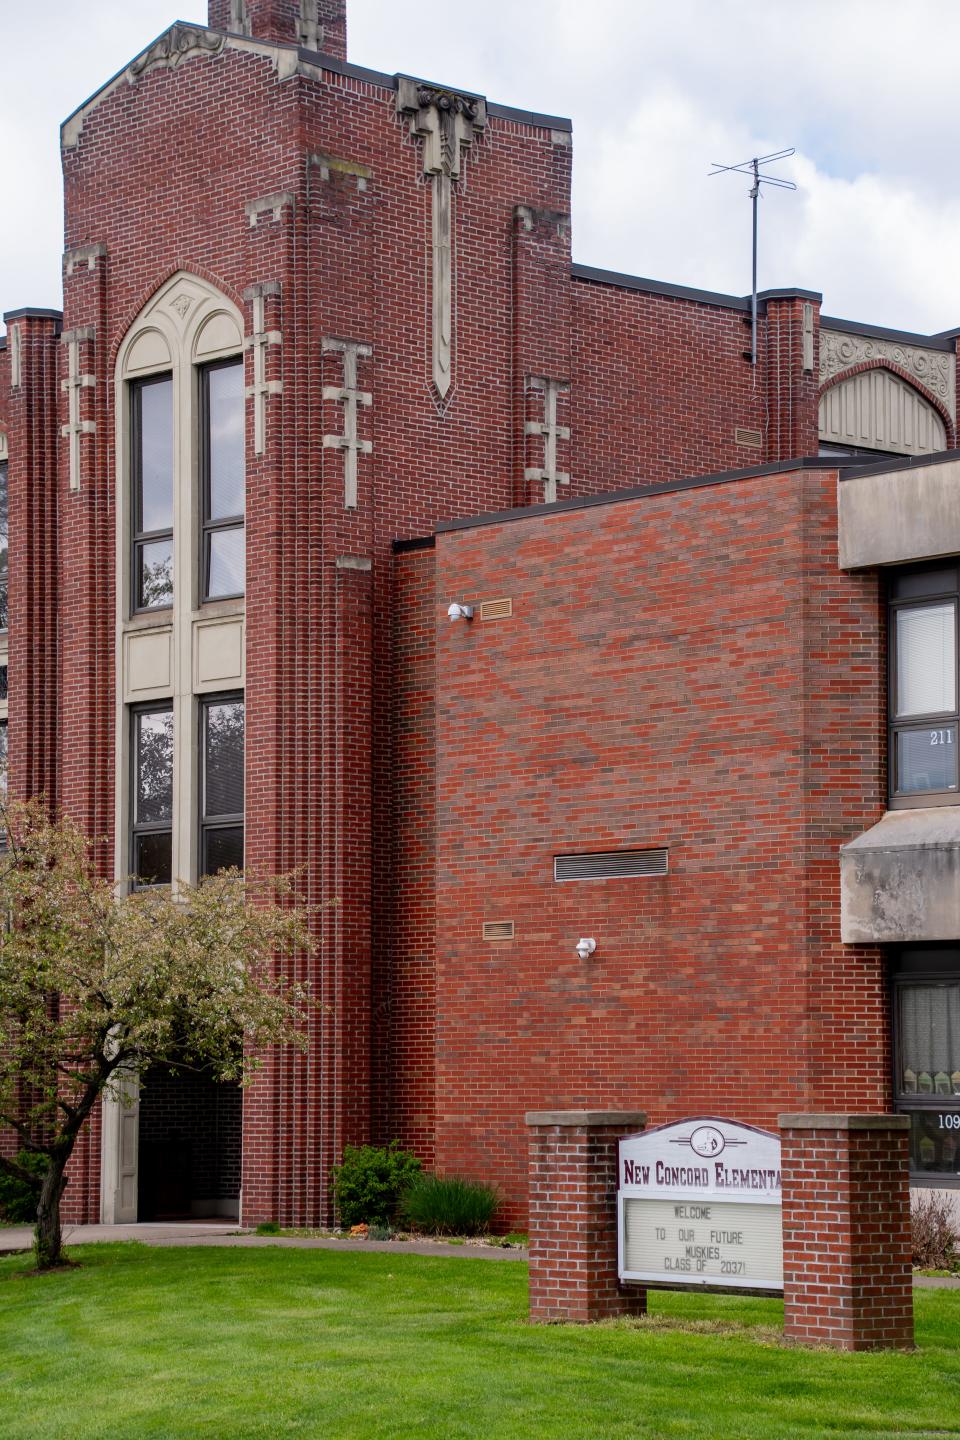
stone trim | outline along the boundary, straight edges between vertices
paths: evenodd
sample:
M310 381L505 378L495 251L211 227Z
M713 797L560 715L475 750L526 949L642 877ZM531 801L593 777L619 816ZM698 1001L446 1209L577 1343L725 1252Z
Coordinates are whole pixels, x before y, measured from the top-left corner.
M244 340L244 348L253 351L254 371L253 384L245 388L245 398L254 400L254 452L258 457L266 452L267 398L283 394L283 379L267 379L267 352L270 347L280 347L283 342L282 331L266 329L266 298L280 296L280 284L274 281L248 287L244 292L244 299L252 304L252 333Z
M532 1127L576 1127L615 1126L636 1125L645 1128L648 1118L646 1112L637 1111L603 1110L549 1110L525 1112L525 1125Z
M359 389L359 362L372 356L372 346L356 341L327 337L322 339L322 353L342 355L343 385L324 385L322 395L323 401L344 405L343 434L327 433L323 434L323 448L341 450L344 457L344 509L356 509L358 504L358 484L359 456L372 454L373 448L372 440L360 439L358 417L360 407L373 408L373 393Z
M816 1129L840 1131L909 1130L911 1121L909 1116L896 1114L884 1115L809 1113L779 1114L778 1123L780 1129Z
M254 200L245 203L244 209L249 221L250 228L255 228L261 216L269 214L274 222L280 222L284 208L288 207L292 209L295 205L295 196L290 192L279 192L274 194Z
M84 266L89 273L95 270L97 260L107 257L107 248L105 244L97 243L65 251L63 257L63 267L66 277L72 277L77 270Z
M211 56L220 54L226 44L224 35L203 27L186 25L176 22L146 50L130 63L126 71L127 81L134 85L143 75L156 68L174 68L184 60L204 55Z
M910 383L931 396L947 413L952 422L956 422L956 356L912 344L863 335L845 333L822 328L820 332L819 376L822 387L870 362L876 365L887 364Z

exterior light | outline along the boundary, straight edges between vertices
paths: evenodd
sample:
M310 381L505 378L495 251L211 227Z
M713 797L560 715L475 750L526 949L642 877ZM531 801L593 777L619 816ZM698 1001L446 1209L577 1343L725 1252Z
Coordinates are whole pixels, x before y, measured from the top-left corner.
M472 621L474 614L474 606L467 604L462 604L458 602L452 602L447 610L448 618L452 621L463 620Z
M581 938L578 942L575 948L578 955L581 961L585 961L595 952L597 945L596 940L592 938Z

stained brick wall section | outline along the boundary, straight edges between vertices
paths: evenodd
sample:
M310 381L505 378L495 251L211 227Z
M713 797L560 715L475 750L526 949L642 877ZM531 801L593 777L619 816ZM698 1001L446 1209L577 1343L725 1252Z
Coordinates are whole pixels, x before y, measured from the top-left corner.
M529 1282L530 1317L533 1321L586 1323L646 1311L646 1291L638 1286L619 1286L617 1258L617 1192L619 1140L644 1129L647 1117L640 1112L572 1111L568 1112L531 1112L526 1115L529 1138L530 1249Z
M838 573L835 561L835 471L777 473L442 533L437 537L437 1163L445 1169L498 1180L508 1197L504 1224L525 1222L526 1159L522 1115L528 1107L624 1106L649 1097L653 1124L691 1113L725 1113L768 1128L790 1096L796 1108L823 1105L843 1087L863 1110L889 1106L883 968L877 951L839 945L836 881L838 847L884 812L877 578ZM555 854L666 846L670 873L662 878L554 882ZM447 601L512 597L513 618L452 626L443 619ZM484 941L486 920L513 920L514 940ZM582 962L573 949L581 935L597 938L597 953Z
M914 1343L908 1162L909 1117L892 1115L785 1114L779 1117L782 1143L785 1337L846 1350L912 1348Z

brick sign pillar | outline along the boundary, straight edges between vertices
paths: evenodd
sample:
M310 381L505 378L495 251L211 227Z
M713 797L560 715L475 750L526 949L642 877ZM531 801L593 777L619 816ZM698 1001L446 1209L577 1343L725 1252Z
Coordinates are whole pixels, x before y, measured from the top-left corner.
M790 1114L779 1116L782 1146L782 1200L785 1337L809 1344L822 1344L846 1351L914 1347L908 1159L908 1116Z
M642 1288L619 1286L617 1262L617 1218L618 1142L622 1137L644 1130L646 1114L631 1111L531 1111L525 1116L529 1132L529 1277L530 1319L536 1322L592 1322L620 1315L646 1313L646 1292Z

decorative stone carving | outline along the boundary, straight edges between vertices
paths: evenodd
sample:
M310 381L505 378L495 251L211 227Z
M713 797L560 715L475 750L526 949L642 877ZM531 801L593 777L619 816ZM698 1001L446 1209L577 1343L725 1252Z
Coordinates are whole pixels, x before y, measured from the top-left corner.
M131 62L127 70L127 78L132 85L144 74L155 68L173 68L182 61L196 56L220 54L226 40L223 35L202 28L176 23L146 51Z
M231 31L237 34L249 36L251 32L250 20L246 0L231 0L230 23Z
M526 385L527 391L539 391L543 393L544 421L526 421L524 432L526 436L539 436L543 438L544 453L542 466L525 468L525 479L529 482L542 482L544 487L543 497L544 503L554 503L558 497L557 484L568 485L570 480L569 472L560 471L558 463L558 441L570 441L571 435L570 427L558 425L558 396L569 389L567 383L545 377L528 377Z
M323 441L324 448L342 450L344 457L344 509L356 509L358 502L358 457L372 453L373 442L359 438L358 407L372 407L373 398L370 392L360 390L358 371L360 359L369 359L372 353L372 347L357 342L324 337L322 344L324 353L340 353L343 358L343 386L324 386L322 399L339 403L344 406L344 429L342 435L324 434Z
M80 344L85 343L92 344L94 340L94 331L92 327L85 327L66 332L60 337L68 352L68 375L61 383L61 390L68 395L68 424L61 426L61 436L69 441L69 489L74 492L81 489L81 436L96 434L96 421L80 419L82 389L95 387L96 379L92 373L82 373L80 363Z
M23 374L22 345L22 336L20 324L10 324L8 334L8 342L10 357L10 383L12 390L21 387Z
M245 342L245 348L252 348L254 363L254 384L246 388L246 397L254 400L254 450L256 455L265 454L266 445L267 400L270 396L283 394L283 380L268 380L266 375L268 347L282 345L282 332L273 330L267 331L265 322L266 310L266 296L279 294L280 288L277 281L251 287L243 297L252 301L253 313L253 332Z
M412 134L422 140L423 174L430 179L432 189L431 282L432 378L441 400L445 400L452 385L453 329L453 184L461 178L464 156L487 125L487 112L485 99L434 88L401 76L398 85L397 112L407 120Z
M854 366L871 361L889 361L916 380L943 403L952 419L956 420L956 357L949 353L874 337L822 329L820 333L820 381L821 385Z

